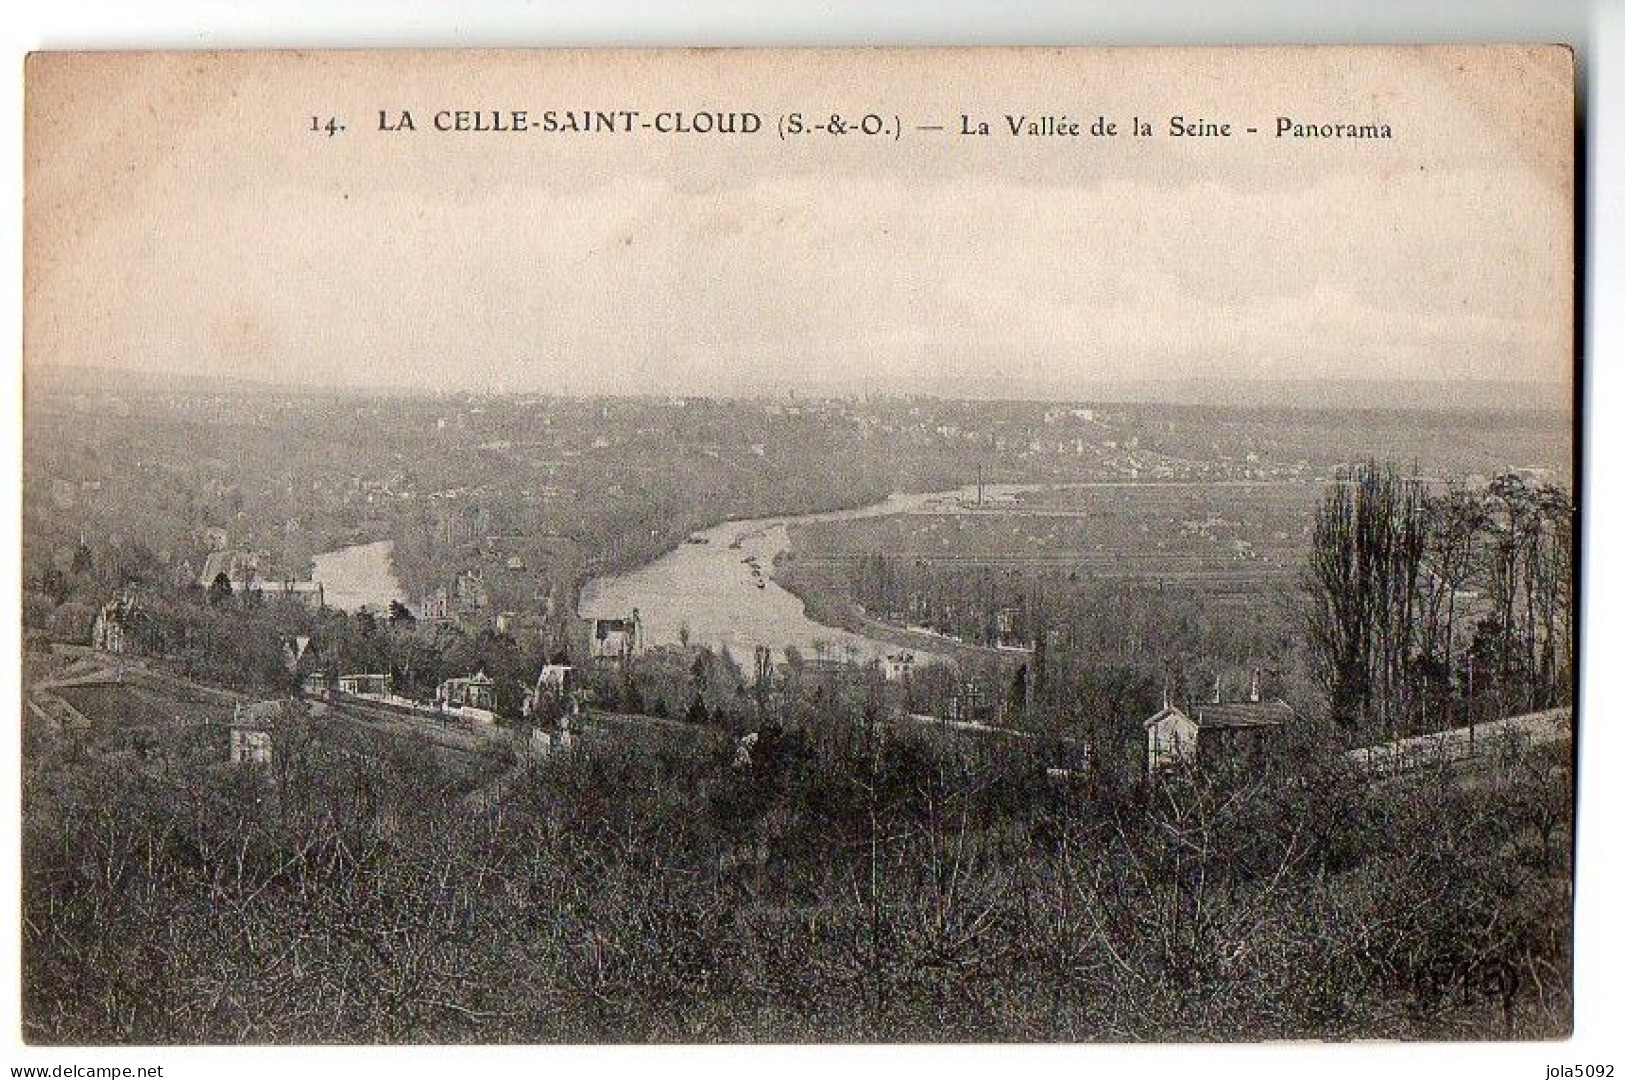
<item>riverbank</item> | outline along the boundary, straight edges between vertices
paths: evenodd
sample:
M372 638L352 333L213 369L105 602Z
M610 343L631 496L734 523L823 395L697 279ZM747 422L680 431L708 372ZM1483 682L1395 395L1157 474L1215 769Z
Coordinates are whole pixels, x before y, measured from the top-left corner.
M653 548L600 561L596 557L587 559L580 575L570 583L570 609L580 614L583 590L595 579L625 575L665 558L677 551L693 536L709 533L737 521L766 521L803 515L859 511L873 505L883 504L884 500L877 501L875 492L860 492L849 496L815 504L816 509L787 511L781 514L757 512L755 517L745 518L723 514L715 514L686 524L684 528L667 533Z
M920 663L940 658L945 642L930 642L891 627L876 626L873 633L843 628L840 613L814 609L765 573L790 549L789 529L794 526L923 512L956 512L976 497L976 488L968 486L945 491L894 494L881 501L853 508L733 520L687 535L703 542L677 544L663 556L632 572L595 577L582 588L576 608L582 618L626 618L636 609L642 624L644 644L656 646L686 641L748 657L763 646L780 658L790 646L807 655L872 660L907 647ZM989 485L982 494L987 498L1007 497L1036 485Z
M855 634L890 644L901 650L914 653L917 659L926 656L962 662L969 661L1022 663L1028 658L1026 653L998 649L956 640L941 634L918 632L869 616L851 597L825 592L796 574L794 567L794 552L790 551L774 568L773 581L802 601L810 618Z

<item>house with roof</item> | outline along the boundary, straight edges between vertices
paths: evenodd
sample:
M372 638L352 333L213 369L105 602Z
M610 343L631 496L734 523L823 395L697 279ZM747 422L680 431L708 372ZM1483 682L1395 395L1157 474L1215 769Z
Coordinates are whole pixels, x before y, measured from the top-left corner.
M455 615L453 602L450 594L446 588L438 587L424 596L419 604L420 619L430 622L449 622Z
M273 745L272 732L265 727L233 725L230 730L230 761L234 764L270 765L272 761Z
M1146 766L1148 775L1181 764L1202 766L1224 761L1238 761L1253 765L1262 765L1283 728L1297 716L1291 706L1277 697L1266 697L1262 691L1262 672L1255 672L1246 697L1236 700L1222 700L1216 688L1214 700L1182 710L1166 697L1163 708L1145 721L1146 743Z
M438 689L437 698L452 707L468 706L473 708L494 709L494 682L482 669L476 675L449 679L441 683Z
M301 691L306 697L324 699L329 695L330 681L326 673L321 670L314 670L307 673L301 681Z
M230 730L229 756L232 763L267 766L273 761L274 728L288 716L287 704L280 699L247 703L235 703Z
M642 625L638 610L634 608L629 618L595 618L591 620L591 633L590 646L592 659L619 662L636 655L641 651Z
M901 651L887 654L883 659L882 666L884 677L888 682L905 682L914 671L916 660L913 652Z
M265 600L297 604L311 610L320 610L325 604L324 588L321 582L312 580L307 581L290 579L258 579L248 586L251 591L256 592Z
M476 675L449 679L441 683L437 689L436 699L442 711L484 723L496 723L495 682L481 669Z
M534 690L535 694L539 696L547 692L561 697L575 692L579 687L578 672L574 666L566 664L548 664L541 667Z
M391 674L358 673L341 675L336 682L339 694L367 698L382 699L393 695L393 679Z

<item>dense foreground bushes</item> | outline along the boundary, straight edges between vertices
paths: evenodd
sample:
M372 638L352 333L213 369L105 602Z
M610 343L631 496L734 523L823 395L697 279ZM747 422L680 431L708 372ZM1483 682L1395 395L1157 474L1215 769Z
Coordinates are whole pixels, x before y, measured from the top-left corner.
M1376 786L1310 762L1270 778L1182 776L1134 791L1096 791L1077 779L1052 780L1019 750L947 746L924 734L867 730L762 739L745 765L725 745L602 743L567 757L516 766L501 799L466 800L472 780L423 755L359 753L335 727L282 736L272 770L235 770L198 742L132 754L92 741L32 744L25 760L24 935L25 1034L33 1042L205 1042L673 1040L1064 1040L1553 1037L1569 1029L1570 785L1567 759L1523 752L1498 769Z

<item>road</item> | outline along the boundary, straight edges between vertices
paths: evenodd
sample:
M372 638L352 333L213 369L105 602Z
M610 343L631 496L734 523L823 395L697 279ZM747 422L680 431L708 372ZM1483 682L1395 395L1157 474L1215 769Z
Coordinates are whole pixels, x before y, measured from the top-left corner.
M1358 768L1376 775L1392 775L1428 767L1491 757L1509 746L1540 746L1570 742L1573 737L1573 717L1571 708L1558 708L1476 725L1472 728L1462 727L1350 751L1344 757Z

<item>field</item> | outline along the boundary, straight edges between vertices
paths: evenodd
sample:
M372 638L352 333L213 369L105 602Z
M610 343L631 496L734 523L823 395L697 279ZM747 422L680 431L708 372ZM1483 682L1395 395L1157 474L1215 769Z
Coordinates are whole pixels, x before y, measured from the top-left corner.
M229 705L178 700L172 696L160 694L138 686L92 685L60 688L56 693L93 722L114 729L123 729L218 724L230 722L232 711Z
M1082 578L1129 578L1238 587L1297 573L1308 546L1310 512L1320 493L1317 485L1289 481L1221 484L1175 483L1057 487L947 512L821 523L800 527L793 536L797 564L804 567L845 565L876 552L916 566L973 566L1060 571Z

